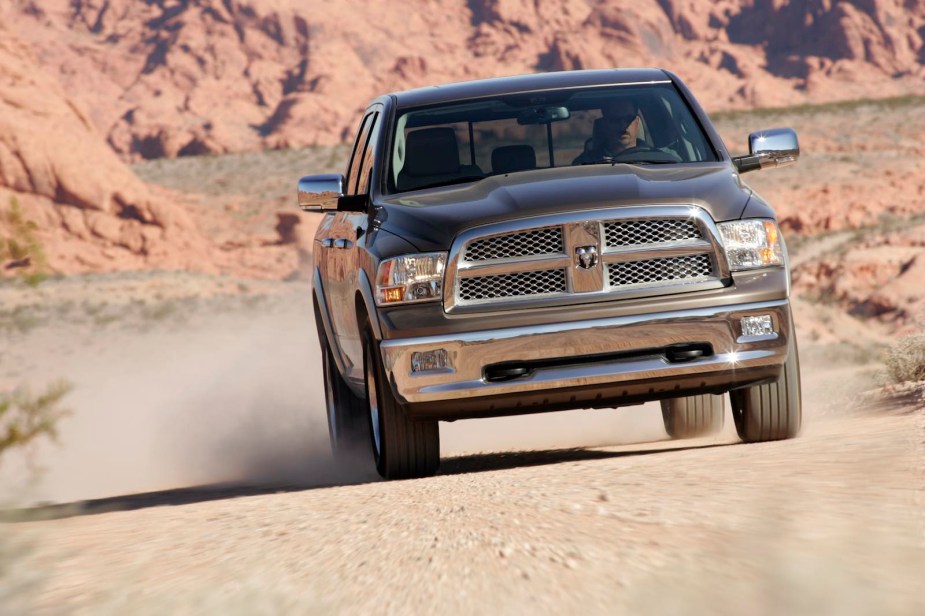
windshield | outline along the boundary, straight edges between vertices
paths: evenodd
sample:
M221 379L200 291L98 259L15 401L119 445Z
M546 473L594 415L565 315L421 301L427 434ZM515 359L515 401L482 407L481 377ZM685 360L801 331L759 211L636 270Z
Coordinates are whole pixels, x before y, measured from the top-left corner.
M581 90L547 91L497 97L402 111L396 120L388 182L390 192L401 192L437 186L476 181L488 176L522 172L535 169L590 164L666 164L714 161L718 158L695 118L672 84L653 84L642 86L621 86Z

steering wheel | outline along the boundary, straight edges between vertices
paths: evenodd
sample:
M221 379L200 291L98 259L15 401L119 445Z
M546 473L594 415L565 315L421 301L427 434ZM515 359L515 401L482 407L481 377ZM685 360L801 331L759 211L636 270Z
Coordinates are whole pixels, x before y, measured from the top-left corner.
M638 145L622 151L609 158L614 162L625 162L640 158L645 159L663 160L667 162L681 162L681 158L672 152L667 151L647 145Z

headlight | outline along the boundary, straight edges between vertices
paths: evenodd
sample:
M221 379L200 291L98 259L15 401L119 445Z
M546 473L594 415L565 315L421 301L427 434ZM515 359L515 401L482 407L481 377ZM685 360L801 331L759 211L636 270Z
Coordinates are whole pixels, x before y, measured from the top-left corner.
M378 305L386 305L420 301L436 300L442 298L442 287L447 253L430 253L402 256L384 260L379 265L376 281L376 300Z
M719 229L730 269L734 271L783 265L783 251L780 234L776 223L771 220L754 219L721 223L717 225Z

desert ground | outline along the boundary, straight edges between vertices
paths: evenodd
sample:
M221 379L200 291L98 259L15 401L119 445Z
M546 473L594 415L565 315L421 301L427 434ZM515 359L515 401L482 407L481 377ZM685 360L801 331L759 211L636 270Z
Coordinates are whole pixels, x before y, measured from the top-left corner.
M925 403L921 386L870 394L883 383L882 353L899 335L922 329L923 286L915 256L922 254L925 159L921 98L718 115L718 127L731 147L741 153L748 131L782 125L798 129L805 152L797 166L743 176L779 209L794 265L794 299L803 371L804 431L791 442L740 445L731 422L715 438L668 441L656 405L441 424L443 466L433 479L383 483L364 459L349 468L335 468L328 451L320 367L307 279L310 261L286 281L183 272L150 271L54 277L33 288L10 279L0 284L0 386L7 389L65 379L73 384L59 438L1 460L0 494L6 508L0 528L0 609L3 613L272 613L644 612L917 614L925 612ZM271 235L278 213L291 210L297 176L337 169L345 155L342 147L150 161L133 167L142 179L190 194L194 220L216 238L245 231ZM308 234L318 219L306 215L300 224Z

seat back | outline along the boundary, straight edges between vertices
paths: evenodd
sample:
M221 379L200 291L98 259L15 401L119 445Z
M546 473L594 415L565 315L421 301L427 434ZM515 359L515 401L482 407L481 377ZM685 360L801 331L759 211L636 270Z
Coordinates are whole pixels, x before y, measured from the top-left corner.
M502 146L495 148L492 152L491 159L492 171L496 174L500 174L532 169L536 169L536 155L532 146L525 144Z
M417 130L408 134L406 138L404 164L395 184L399 190L409 190L459 175L461 169L457 142L455 131L449 127L437 127Z
M590 144L586 144L586 149L595 150L602 150L605 142L604 134L606 130L605 119L602 117L594 120L593 124L592 133Z

